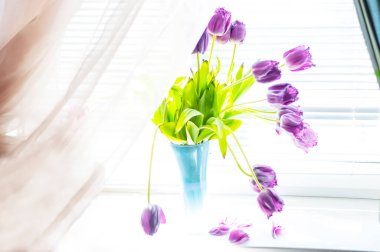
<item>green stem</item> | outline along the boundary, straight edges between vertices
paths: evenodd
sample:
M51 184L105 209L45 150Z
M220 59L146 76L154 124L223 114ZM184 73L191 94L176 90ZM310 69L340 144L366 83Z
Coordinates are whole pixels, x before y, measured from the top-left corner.
M213 35L211 48L210 51L209 59L208 62L210 66L211 63L212 55L213 51L216 38L216 35Z
M200 57L198 52L197 54L197 59L198 73L198 85L199 87L200 79Z
M253 115L256 117L263 120L273 122L281 122L277 119L273 119L264 117L257 115Z
M234 63L234 59L236 51L237 44L235 42L234 45L233 52L230 65L227 78L227 83L229 82L233 67Z
M254 171L253 172L253 167L251 166L247 157L244 152L242 147L235 134L233 132L232 135L240 150L250 170L252 174L252 178L253 178L256 184L260 190L261 191L263 191L263 188L258 180L258 179Z
M230 85L225 86L224 88L230 88L241 83L242 82L252 77L250 74L249 76L248 76L244 78L240 79L234 83L233 83Z
M249 177L253 177L243 169L238 161L236 156L232 150L232 149L228 143L227 146L233 157L240 171L244 174Z
M245 105L252 104L268 100L266 99L262 99L260 100L259 100L248 102L243 103L234 105L226 108L221 111L220 113L224 112L228 110L236 107L240 107ZM274 111L275 112L268 112L270 111L266 112L267 113L278 113Z
M148 204L150 204L150 200L151 182L151 175L152 169L153 157L155 142L158 130L159 130L159 127L157 127L155 131L151 148L150 158L149 167L148 183L147 196L148 200Z

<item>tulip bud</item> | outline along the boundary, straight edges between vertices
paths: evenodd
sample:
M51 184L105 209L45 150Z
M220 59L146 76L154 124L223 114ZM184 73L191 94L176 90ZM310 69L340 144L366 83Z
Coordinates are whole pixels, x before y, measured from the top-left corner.
M312 57L309 51L309 48L303 45L301 45L286 52L285 52L283 56L286 64L288 67L290 71L299 71L307 69L313 66L315 66L312 62Z
M231 232L229 236L229 241L236 244L241 244L249 240L249 235L245 232L242 230L239 229L231 231Z
M274 212L281 212L284 204L283 200L277 195L273 189L267 189L259 193L257 200L260 207L263 212L267 215L268 219L272 216Z
M271 188L272 188L277 185L276 173L275 172L271 167L263 165L255 165L253 168L253 172L254 172L259 182L264 189ZM257 185L254 179L250 180L253 190L257 192L261 192Z
M165 224L166 222L165 216L161 208L157 205L153 205L149 204L143 211L142 215L141 216L141 224L143 228L145 233L148 235L152 235L156 233L161 223Z
M204 54L208 47L209 39L209 34L207 33L207 29L205 29L205 30L198 42L192 53L193 54L197 53Z
M231 34L230 39L232 42L239 43L243 43L244 40L246 35L246 29L245 24L237 20L233 22L231 26Z
M277 80L281 78L281 72L279 68L278 69L279 62L270 60L267 60L263 61L259 61L252 65L252 72L255 78L258 82L265 83L271 82Z
M221 36L225 34L228 30L230 26L231 18L231 13L223 8L217 8L214 14L210 20L207 27L208 32L212 35Z
M298 90L290 84L286 83L282 83L284 84L277 84L270 87L269 86L267 97L268 102L277 105L287 105L297 100L298 100Z

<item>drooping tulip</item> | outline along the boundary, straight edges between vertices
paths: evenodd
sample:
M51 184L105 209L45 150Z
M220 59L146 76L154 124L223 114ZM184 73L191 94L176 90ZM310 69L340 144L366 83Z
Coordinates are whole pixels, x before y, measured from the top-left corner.
M294 102L294 101L298 100L298 90L290 84L286 83L281 83L283 84L276 84L268 88L267 99L269 103L276 105L287 105Z
M297 122L299 122L298 125L301 124L302 127L303 113L303 112L299 106L289 105L283 105L285 106L281 106L278 111L278 116L279 122L277 122L276 132L279 134L281 133L281 118L286 114L293 114L293 115L296 119ZM290 118L284 117L283 120L282 125L285 127L287 127L288 120L294 119L291 116ZM295 124L291 124L290 126L294 125Z
M194 49L192 53L193 54L197 53L204 54L208 47L209 41L209 33L208 35L207 30L206 28L202 35Z
M259 193L257 200L260 207L263 212L267 215L268 219L272 216L274 212L281 212L283 208L284 203L283 201L276 193L273 189L265 189Z
M297 136L303 129L304 127L303 118L300 116L296 114L292 113L287 113L289 114L285 114L280 117L280 128L283 129L289 133L293 136Z
M255 165L253 168L253 172L254 172L259 182L264 189L271 188L272 188L277 185L276 173L275 172L270 166L262 165ZM254 179L249 180L254 191L259 192L260 192L260 190L256 183Z
M315 66L312 61L312 57L309 51L309 47L303 46L305 45L301 45L288 51L284 53L283 57L287 66L288 67L290 71L300 71L305 70L312 67L313 66Z
M228 11L223 8L217 8L214 14L210 20L207 27L208 32L212 35L221 36L225 34L228 30L231 24L231 12Z
M231 24L231 30L230 41L237 43L243 43L244 40L246 35L246 29L245 24L237 20Z
M263 61L259 61L253 64L252 69L252 73L257 81L263 83L268 83L277 80L281 78L281 72L278 66L280 62L269 60L265 60Z
M307 123L303 123L303 128L293 139L296 146L302 149L306 152L308 152L310 149L311 148L317 145L318 141L318 137L317 133L314 132Z
M161 223L164 224L166 223L166 219L163 210L157 205L153 204L149 204L143 211L141 217L141 224L143 228L145 233L148 235L152 235L156 233Z

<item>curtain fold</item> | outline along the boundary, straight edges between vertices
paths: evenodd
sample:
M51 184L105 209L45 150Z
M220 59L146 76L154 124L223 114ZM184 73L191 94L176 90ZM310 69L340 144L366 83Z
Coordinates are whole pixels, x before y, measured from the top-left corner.
M58 240L96 195L104 181L120 162L147 121L160 96L189 62L190 54L200 35L205 21L201 14L210 10L200 11L200 2L188 3L184 1L165 0L155 1L116 0L100 1L82 0L2 0L0 4L1 21L0 26L0 228L0 249L6 251L40 251L53 250ZM154 20L141 18L141 12L156 12ZM84 40L74 44L67 41L72 35ZM196 21L191 14L197 12L200 16ZM158 64L156 57L157 53L163 56ZM126 68L115 75L115 68ZM137 38L132 34L141 34Z

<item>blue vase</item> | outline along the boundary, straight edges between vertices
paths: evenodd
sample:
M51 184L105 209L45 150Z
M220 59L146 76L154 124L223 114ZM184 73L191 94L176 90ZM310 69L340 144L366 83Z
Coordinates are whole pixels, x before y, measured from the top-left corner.
M205 142L200 144L194 145L183 145L171 144L175 154L180 169L182 180L184 201L186 209L191 211L194 210L198 210L202 207L207 185L206 182L207 164L209 148L209 142Z

